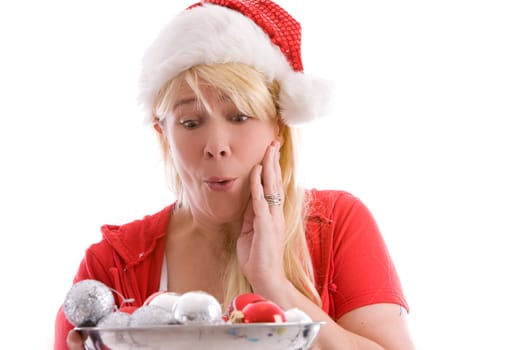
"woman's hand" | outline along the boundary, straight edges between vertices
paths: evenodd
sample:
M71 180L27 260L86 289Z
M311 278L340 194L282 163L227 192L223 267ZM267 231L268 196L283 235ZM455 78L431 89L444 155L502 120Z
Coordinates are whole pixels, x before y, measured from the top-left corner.
M66 341L67 345L70 350L83 350L85 349L84 344L85 339L86 341L87 335L73 329L71 330L70 330L67 336Z
M275 194L284 195L279 160L279 142L274 141L268 148L263 159L262 165L256 165L251 173L251 199L244 214L244 219L240 236L237 242L237 252L239 263L243 272L256 292L265 294L265 290L271 290L286 280L283 262L285 231L285 224L282 203L278 205L270 205L263 195Z

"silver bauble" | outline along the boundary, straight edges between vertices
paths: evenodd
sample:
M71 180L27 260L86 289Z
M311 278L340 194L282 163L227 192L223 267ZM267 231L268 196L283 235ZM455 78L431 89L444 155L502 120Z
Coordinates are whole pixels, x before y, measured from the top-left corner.
M289 309L284 312L286 321L289 322L305 323L309 323L313 321L312 320L309 315L308 315L303 311L297 308L292 308L290 309Z
M109 313L105 316L97 323L97 327L102 328L123 328L128 326L130 321L131 315L125 312L117 311Z
M136 309L131 315L129 323L130 327L135 327L157 325L164 325L168 324L173 323L172 313L162 307L155 305L145 305Z
M155 305L163 308L171 312L180 296L181 295L173 292L158 292L153 295L146 300L144 305Z
M131 315L128 313L120 311L115 311L105 316L98 322L97 326L99 329L98 333L101 337L102 341L107 348L103 346L103 349L122 349L122 344L130 344L130 337L127 331L129 326ZM95 349L99 349L96 346ZM130 349L127 346L126 349Z
M192 291L183 294L179 297L174 307L173 315L176 322L183 324L214 324L223 322L221 305L215 297L203 291Z
M99 281L95 280L87 279L74 284L66 295L64 303L64 312L66 317L74 326L85 327L95 326L99 320L114 310L115 306L114 298L111 290L106 285Z

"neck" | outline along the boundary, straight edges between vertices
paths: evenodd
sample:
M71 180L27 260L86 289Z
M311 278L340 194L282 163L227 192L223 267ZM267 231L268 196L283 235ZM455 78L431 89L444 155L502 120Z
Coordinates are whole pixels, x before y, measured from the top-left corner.
M215 242L215 244L227 244L235 240L239 235L242 225L242 221L238 220L233 222L221 222L201 213L192 211L191 208L183 207L175 209L174 216L174 221L178 228L176 231L196 239L203 239L209 242Z

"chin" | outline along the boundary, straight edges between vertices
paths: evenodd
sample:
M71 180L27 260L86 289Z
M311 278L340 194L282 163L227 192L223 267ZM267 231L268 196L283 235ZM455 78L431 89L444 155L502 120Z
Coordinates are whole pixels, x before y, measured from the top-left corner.
M214 201L213 203L209 203L209 207L211 214L217 219L224 223L241 220L243 219L244 213L246 207L245 203L238 200L234 200L230 199L225 201Z

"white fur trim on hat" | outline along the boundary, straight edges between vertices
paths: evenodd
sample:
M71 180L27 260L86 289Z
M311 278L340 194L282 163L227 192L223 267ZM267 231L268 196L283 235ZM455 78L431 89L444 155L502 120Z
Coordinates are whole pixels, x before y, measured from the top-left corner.
M250 19L239 12L222 6L207 4L202 5L182 12L176 16L165 26L156 39L146 51L142 61L142 69L140 75L138 100L145 110L150 121L153 104L158 92L167 81L187 69L198 64L210 64L230 62L241 62L252 66L263 73L271 80L275 79L280 82L281 90L279 101L282 117L288 125L299 125L323 116L326 112L325 107L328 101L330 85L326 80L294 71L281 51L261 28Z

